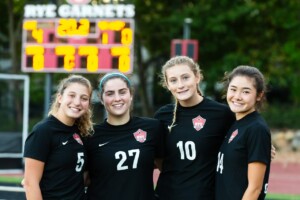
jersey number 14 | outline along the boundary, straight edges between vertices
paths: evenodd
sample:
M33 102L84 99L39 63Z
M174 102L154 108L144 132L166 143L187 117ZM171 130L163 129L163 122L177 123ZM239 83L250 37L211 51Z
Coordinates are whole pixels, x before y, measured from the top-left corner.
M221 174L222 174L224 167L223 162L224 154L220 152L218 154L218 161L216 171L220 173Z

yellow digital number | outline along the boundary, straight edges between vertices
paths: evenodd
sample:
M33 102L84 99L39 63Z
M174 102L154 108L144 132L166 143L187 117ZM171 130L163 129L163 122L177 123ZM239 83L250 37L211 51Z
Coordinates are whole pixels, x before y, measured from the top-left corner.
M87 56L87 70L90 72L96 72L98 69L98 61L99 63L98 56L98 48L94 46L80 46L78 49L78 54L82 56Z
M119 62L118 67L121 72L125 72L124 73L129 71L130 69L130 57L127 55L121 55L119 58Z
M123 72L124 73L128 72L130 69L130 48L128 47L112 47L111 50L111 55L114 56L119 56L118 61L118 67L119 71Z
M57 27L57 32L59 36L77 36L75 35L82 36L86 36L89 34L90 24L89 20L87 19L80 19L79 22L79 26L76 19L60 19L59 22L58 29Z
M121 43L124 44L128 45L132 43L132 38L133 38L132 36L133 34L131 29L130 28L126 28L122 30L121 33Z
M57 30L57 34L60 36L64 36L67 35L67 32L69 28L68 27L68 23L66 22L69 22L65 19L61 19L60 18L59 23Z
M64 56L64 69L67 71L72 71L74 69L75 65L75 55L74 57L75 51L75 47L73 46L59 46L55 48L55 54L60 56Z
M114 56L124 55L128 55L130 54L130 50L129 47L125 47L121 46L122 47L112 47L111 50L111 55Z
M91 55L87 56L87 70L91 72L96 72L98 69L98 64L99 60L98 59L98 55Z
M88 35L90 27L90 23L88 19L80 19L79 22L80 24L78 28L78 34L80 35L84 35L84 36Z
M37 29L37 21L33 20L31 21L25 21L23 25L23 29L25 30L29 30L33 32L31 33L32 37L38 42L36 43L42 43L43 41L43 30L41 29Z
M25 21L23 24L23 29L26 30L33 30L37 28L37 21L33 20L31 21Z
M44 47L40 46L27 46L25 49L26 56L27 55L32 55L33 57L33 66L32 66L35 71L40 71L44 69Z
M105 21L100 21L99 23L98 21L98 26L100 30L105 31L105 30L120 31L123 27L124 29L125 23L126 22L120 21L111 21L113 22Z
M39 54L34 56L33 57L33 68L35 71L39 71L43 69L44 69L44 55Z
M42 43L43 41L43 30L41 29L36 29L32 30L32 36L38 43Z
M102 44L108 44L108 33L102 33Z
M102 44L108 44L108 33L104 32L107 31L121 31L125 26L125 22L121 21L110 21L112 22L106 21L100 21L99 23L98 21L98 26L101 31L103 31L102 34Z
M73 55L68 54L64 56L64 69L67 71L72 71L74 69L75 65L75 59L74 55Z

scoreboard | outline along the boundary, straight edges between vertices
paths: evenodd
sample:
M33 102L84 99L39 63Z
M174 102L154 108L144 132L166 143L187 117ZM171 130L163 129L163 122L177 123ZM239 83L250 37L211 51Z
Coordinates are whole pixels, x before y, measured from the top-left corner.
M125 73L130 73L133 69L133 55L134 33L134 20L129 18L50 18L46 19L36 18L32 18L23 20L22 45L22 61L21 66L23 72L49 72L55 73L67 72L86 73L102 73L110 71L119 71Z

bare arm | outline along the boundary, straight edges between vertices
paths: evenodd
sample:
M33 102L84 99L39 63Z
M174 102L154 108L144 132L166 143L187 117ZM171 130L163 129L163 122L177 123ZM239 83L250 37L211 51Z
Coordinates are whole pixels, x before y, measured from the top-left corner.
M84 183L85 187L88 187L90 184L90 178L89 173L90 172L86 171L84 173Z
M37 160L29 158L25 158L25 165L24 178L23 182L25 190L27 200L43 200L39 184L43 174L44 168L44 162Z
M248 163L248 186L243 196L242 200L257 200L261 191L263 183L265 173L266 169L266 165L263 163L258 162Z

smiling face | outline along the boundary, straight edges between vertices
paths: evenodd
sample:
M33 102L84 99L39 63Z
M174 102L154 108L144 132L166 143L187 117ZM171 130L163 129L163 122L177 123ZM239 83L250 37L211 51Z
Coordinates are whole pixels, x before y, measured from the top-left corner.
M198 101L200 96L197 92L198 85L200 81L200 77L195 75L194 73L189 66L185 64L180 64L182 65L175 65L166 69L166 79L167 87L172 94L179 102L182 106L191 106L197 104Z
M230 108L236 115L236 119L238 120L244 117L257 109L255 107L257 102L261 100L262 95L258 95L257 92L255 85L255 80L252 78L245 76L235 76L230 82L228 88L226 97L227 99L228 104Z
M130 110L132 99L132 95L130 89L126 83L122 78L118 77L114 77L106 81L103 87L102 99L103 103L108 115L108 121L112 122L114 120L128 121L130 117Z
M89 110L90 94L91 92L88 87L82 84L78 83L70 83L65 89L62 94L58 94L57 99L58 104L59 102L59 107L57 112L57 116L61 121L67 125L73 125L76 119L77 119L87 112L88 108Z

